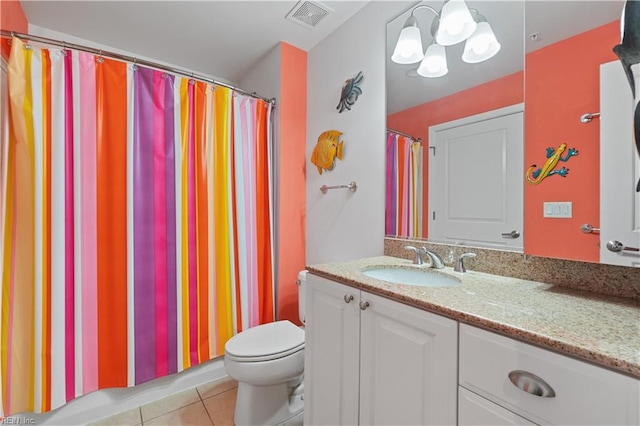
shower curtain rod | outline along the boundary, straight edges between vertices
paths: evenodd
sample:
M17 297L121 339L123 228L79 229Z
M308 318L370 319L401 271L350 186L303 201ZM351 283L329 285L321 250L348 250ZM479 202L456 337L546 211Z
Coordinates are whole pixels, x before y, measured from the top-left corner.
M417 138L408 134L391 128L387 128L387 131L391 132L407 137L411 139L415 142L417 143L421 143L422 142L422 138Z
M195 73L149 61L144 60L129 56L76 44L58 40L22 33L12 31L0 30L0 36L7 38L17 37L21 39L34 41L55 46L77 50L119 60L176 74L212 84L228 88L240 93L263 100L274 105L276 104L276 98L266 98L258 95L254 92L248 92L240 88L202 76L196 75Z

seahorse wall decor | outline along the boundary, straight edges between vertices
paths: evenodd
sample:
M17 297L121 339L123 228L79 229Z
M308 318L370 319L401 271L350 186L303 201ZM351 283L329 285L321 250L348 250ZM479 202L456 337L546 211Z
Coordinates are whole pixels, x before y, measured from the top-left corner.
M529 167L525 175L527 182L532 185L536 185L542 182L547 177L556 174L565 177L568 173L569 169L563 166L561 169L557 170L555 168L559 162L567 162L572 157L578 155L578 151L571 147L566 153L564 157L561 155L567 150L567 145L563 143L556 149L549 147L546 150L546 163L539 169L535 164Z

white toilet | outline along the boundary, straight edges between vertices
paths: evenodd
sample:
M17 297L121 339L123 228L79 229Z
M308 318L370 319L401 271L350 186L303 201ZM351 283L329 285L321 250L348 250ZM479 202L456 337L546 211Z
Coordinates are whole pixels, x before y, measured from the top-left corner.
M303 383L305 331L286 320L261 325L247 329L228 340L225 346L224 364L228 375L239 382L238 387L234 420L236 425L303 425ZM298 276L299 318L304 323L304 289L306 278L306 271L301 271Z

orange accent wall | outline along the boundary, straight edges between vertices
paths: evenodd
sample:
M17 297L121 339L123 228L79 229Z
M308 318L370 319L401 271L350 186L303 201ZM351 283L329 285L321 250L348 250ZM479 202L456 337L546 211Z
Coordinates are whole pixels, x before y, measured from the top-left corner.
M26 33L28 32L28 22L19 1L17 0L0 0L0 28L4 30ZM10 45L7 39L3 38L1 42L2 56L8 59L10 51Z
M305 267L306 190L305 155L307 112L307 52L281 41L281 95L278 107L280 133L279 158L280 181L279 186L279 248L278 269L279 273L278 292L278 318L282 320L286 319L300 325L298 310L298 290L296 284L298 272Z
M468 116L524 102L524 89L523 72L521 71L440 99L413 107L387 116L387 127L407 133L423 139L423 162L424 166L423 177L424 182L423 203L423 237L428 237L428 154L428 127Z
M525 153L525 171L533 164L542 166L546 160L546 147L557 147L562 143L567 143L568 148L575 147L580 153L565 163L560 163L556 168L564 166L570 170L565 178L555 175L549 177L536 186L525 183L524 200L524 249L527 254L587 261L599 261L598 236L593 234L583 234L579 227L586 222L599 228L599 159L599 119L587 124L581 124L579 118L583 113L599 112L599 65L617 59L611 48L620 41L620 29L618 20L530 53L526 56ZM572 219L543 218L543 204L549 202L572 201Z

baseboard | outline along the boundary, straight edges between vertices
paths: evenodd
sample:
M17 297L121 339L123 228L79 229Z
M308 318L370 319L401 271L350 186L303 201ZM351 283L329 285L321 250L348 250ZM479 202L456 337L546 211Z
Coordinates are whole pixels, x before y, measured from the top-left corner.
M114 388L99 390L75 399L55 410L43 414L25 413L13 416L18 422L12 424L33 425L85 425L137 407L171 395L227 376L222 356L221 357L169 376L159 378L131 388Z

